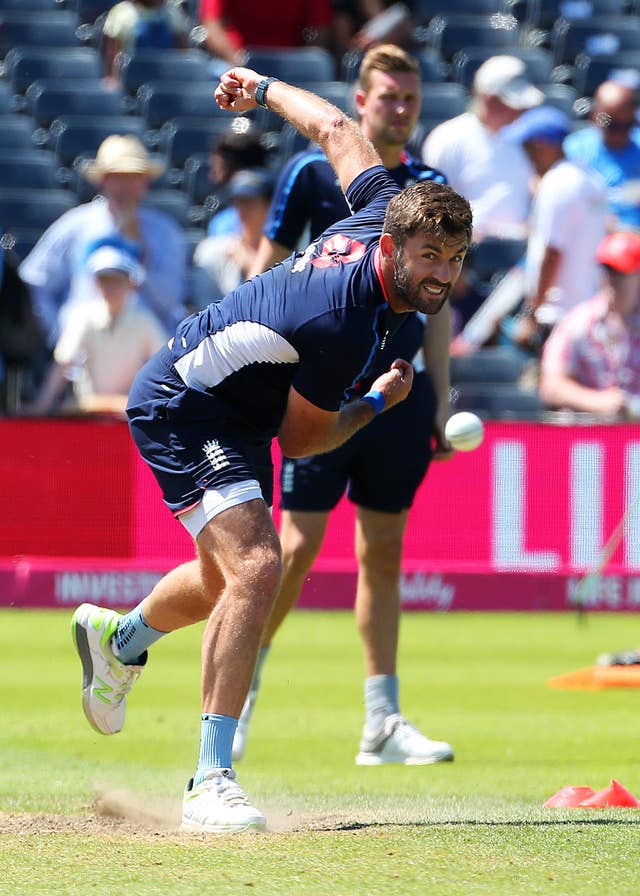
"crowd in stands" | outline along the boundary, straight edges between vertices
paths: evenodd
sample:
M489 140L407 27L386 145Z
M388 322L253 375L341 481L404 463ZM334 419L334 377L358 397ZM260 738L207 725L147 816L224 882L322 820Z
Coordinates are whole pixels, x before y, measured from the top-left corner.
M277 176L307 143L265 107L240 117L220 112L211 96L219 73L241 62L313 90L352 114L355 79L364 51L386 41L402 45L418 60L422 81L421 112L407 151L440 173L473 204L475 242L451 299L453 331L451 368L458 408L511 417L564 410L612 421L637 417L640 400L640 136L640 0L460 0L395 3L374 0L295 0L244 7L221 0L0 0L0 251L0 413L120 412L134 371L185 314L218 299L253 272Z

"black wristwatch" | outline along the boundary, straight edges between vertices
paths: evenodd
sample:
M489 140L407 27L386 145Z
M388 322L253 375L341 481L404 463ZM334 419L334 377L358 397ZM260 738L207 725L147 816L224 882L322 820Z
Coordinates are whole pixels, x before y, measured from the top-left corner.
M267 108L266 99L266 95L269 85L278 79L274 77L268 77L261 80L258 85L255 92L255 100L257 104L263 107Z

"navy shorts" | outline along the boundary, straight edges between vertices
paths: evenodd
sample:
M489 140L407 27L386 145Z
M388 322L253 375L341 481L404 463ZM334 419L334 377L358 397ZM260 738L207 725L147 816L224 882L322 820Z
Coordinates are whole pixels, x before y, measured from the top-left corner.
M330 511L335 507L346 490L348 498L357 505L380 512L399 513L412 505L416 492L426 473L432 456L431 442L437 405L434 389L426 374L417 372L410 395L402 402L374 419L347 442L333 451L307 458L292 459L284 458L281 474L281 507L293 511Z
M129 395L127 413L131 434L143 458L151 469L162 490L164 501L174 514L194 506L201 500L203 491L253 479L259 482L263 497L270 507L273 502L273 470L270 441L253 442L244 429L233 422L225 404L212 395L186 387L173 367L168 349L162 349L137 374Z

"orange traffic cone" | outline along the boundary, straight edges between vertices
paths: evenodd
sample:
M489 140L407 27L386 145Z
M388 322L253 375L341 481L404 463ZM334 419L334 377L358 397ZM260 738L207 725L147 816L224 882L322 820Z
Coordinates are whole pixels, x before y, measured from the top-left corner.
M595 794L595 792L590 786L575 786L567 785L561 789L546 801L542 806L546 808L575 808L581 805L582 802Z
M626 807L640 807L640 801L629 791L615 779L612 779L610 786L602 790L583 800L578 806L582 808Z

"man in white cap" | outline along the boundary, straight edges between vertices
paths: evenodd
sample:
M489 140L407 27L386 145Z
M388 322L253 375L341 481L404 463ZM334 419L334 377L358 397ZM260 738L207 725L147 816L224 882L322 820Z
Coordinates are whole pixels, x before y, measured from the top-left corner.
M25 411L30 415L49 413L57 409L71 379L73 386L73 400L68 409L91 412L124 414L128 393L136 373L165 342L165 334L155 316L148 310L133 301L134 291L143 272L135 257L125 249L112 245L108 239L90 254L86 262L86 270L94 279L97 290L96 298L78 305L68 319L54 350L54 359L37 400Z
M134 136L111 135L101 144L95 158L86 165L85 176L100 188L100 196L93 201L70 210L48 228L20 267L20 276L31 287L35 309L52 348L72 308L96 296L95 283L86 268L86 260L96 245L106 238L137 257L143 273L136 291L139 301L156 315L163 327L170 332L184 315L184 302L186 287L186 242L179 226L168 214L142 204L150 185L164 170L164 164L150 158L143 144Z
M489 58L477 70L473 85L473 101L468 111L437 126L427 137L423 146L422 157L427 164L442 171L452 186L470 201L474 217L474 241L479 242L486 237L523 238L526 234L531 198L532 169L521 147L507 144L500 135L501 128L510 124L525 110L537 105L543 100L543 94L527 79L524 61L512 56L499 55Z

